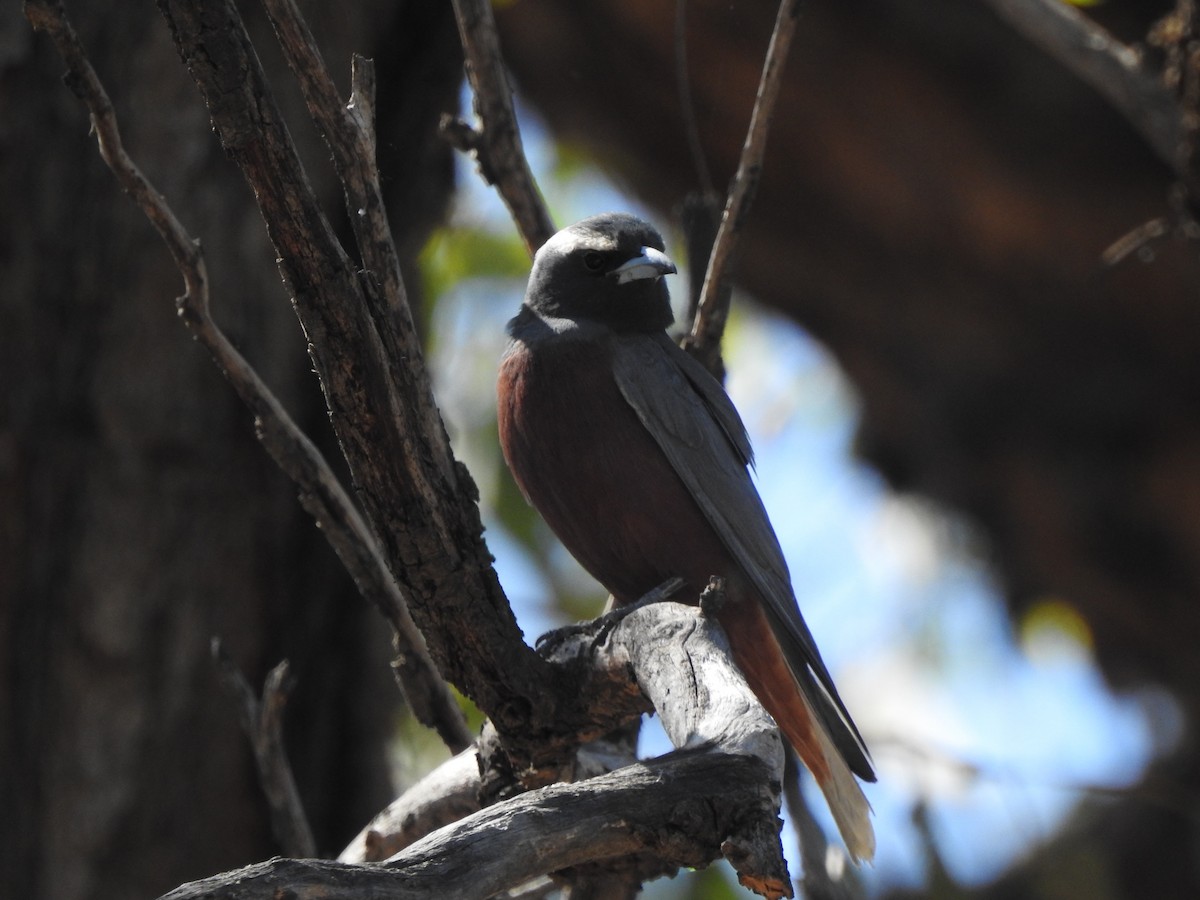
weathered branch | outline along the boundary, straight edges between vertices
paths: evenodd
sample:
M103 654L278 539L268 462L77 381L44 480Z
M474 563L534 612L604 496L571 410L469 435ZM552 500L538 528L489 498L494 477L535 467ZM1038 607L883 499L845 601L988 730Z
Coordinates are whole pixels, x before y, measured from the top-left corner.
M380 862L400 852L413 843L433 831L457 821L479 810L479 771L476 751L472 748L457 754L427 774L374 817L338 856L339 861L350 863Z
M174 900L218 896L230 900L286 896L343 900L432 898L488 896L524 882L546 870L560 870L601 858L644 853L673 860L676 866L702 867L720 854L725 835L743 830L739 819L752 809L769 773L760 759L732 754L693 751L629 768L582 783L551 785L480 812L447 829L432 834L384 864L360 865L328 861L277 859L184 885L164 896L163 900Z
M373 310L378 320L381 314L399 317L398 328L377 322L382 338L403 343L391 350L407 355L421 350L411 315L399 261L383 201L378 169L374 126L375 72L373 61L356 55L352 61L350 102L343 103L311 33L294 0L262 0L287 61L300 86L308 111L331 153L337 175L345 190L348 216L371 288L365 292L368 301L385 304L382 309ZM430 403L422 410L427 416L425 427L432 434L443 427L435 405ZM414 374L428 384L427 374L423 368Z
M352 62L351 99L343 103L310 31L293 0L263 0L289 66L296 77L311 116L331 152L337 174L345 190L347 210L366 274L363 295L384 347L382 351L394 360L415 360L409 370L416 398L429 398L417 406L423 434L444 436L444 426L432 396L432 390L408 301L399 260L383 201L377 164L374 124L375 75L373 62L356 55ZM465 749L473 740L457 705L439 676L437 689L430 685L422 692L411 691L413 685L426 683L422 659L406 651L409 646L426 646L402 601L403 621L397 622L397 631L403 634L394 669L419 722L436 722L438 731L454 753ZM447 446L439 461L449 466L454 460Z
M327 897L398 897L485 896L523 883L538 875L605 861L645 878L684 866L703 866L721 855L731 860L744 884L771 898L792 895L778 836L779 785L782 779L783 750L778 731L730 660L728 645L716 622L695 608L670 602L641 607L618 623L598 647L594 636L583 631L554 648L558 666L590 665L593 681L623 683L625 693L643 691L652 698L670 738L682 750L652 762L636 764L574 784L557 784L518 795L425 836L379 866L277 860L184 886L167 896L175 900L217 893L232 898L271 897L277 890L304 897L323 889ZM459 785L469 779L466 754L449 764L436 780ZM599 694L609 697L619 692L615 686ZM433 805L413 803L410 812Z
M746 683L744 677L731 659L728 642L715 619L694 608L672 603L658 603L643 607L620 623L609 638L611 656L619 665L626 657L640 687L652 703L671 742L680 749L710 746L722 753L748 755L763 762L769 779L756 790L761 805L746 809L750 817L721 841L721 852L738 873L740 883L766 897L792 897L790 880L779 840L779 787L782 781L785 753L779 730Z
M499 45L490 0L452 0L464 50L467 76L473 93L475 111L481 123L479 128L444 120L443 131L459 150L475 155L482 177L490 184L495 185L509 210L531 256L556 230L525 157L509 84Z
M233 663L219 639L213 638L211 650L221 682L237 704L240 723L252 746L261 784L268 800L274 834L284 852L295 857L311 857L316 855L315 840L303 809L284 747L282 729L284 708L290 688L288 665L285 659L270 671L264 684L261 700L257 697L242 673Z
M695 317L685 345L714 375L723 376L720 347L728 315L732 292L732 274L738 242L758 187L772 113L781 85L784 68L796 26L801 0L781 0L767 51L746 137L735 176L729 190L717 235L711 251Z
M481 786L477 751L473 748L451 758L428 773L374 817L337 857L341 862L380 862L394 855L431 832L479 810ZM577 781L609 773L637 761L635 756L623 747L614 747L610 742L602 740L583 745L577 753L571 781Z
M322 455L294 422L259 375L224 335L211 316L206 265L198 243L187 233L164 199L125 152L112 105L60 3L28 0L25 12L35 28L48 32L69 69L68 83L88 108L101 155L122 186L155 227L174 258L185 284L185 293L176 300L179 314L196 339L204 346L254 416L258 436L277 464L297 485L303 506L314 517L365 598L380 610L394 627L398 657L403 661L400 684L418 720L434 728L453 749L461 749L472 741L459 708L432 661L371 531Z
M377 295L391 280L360 270L338 243L312 192L233 3L192 0L159 0L180 53L203 94L222 144L250 183L278 254L280 271L293 292L296 311L310 341L310 352L327 398L332 421L363 506L382 543L385 556L442 672L481 707L505 735L522 771L554 770L567 750L551 741L560 703L568 701L565 686L552 683L540 658L525 646L490 564L471 477L454 459L432 396L422 354L408 315L396 315L405 298ZM309 94L317 97L324 89L310 84Z

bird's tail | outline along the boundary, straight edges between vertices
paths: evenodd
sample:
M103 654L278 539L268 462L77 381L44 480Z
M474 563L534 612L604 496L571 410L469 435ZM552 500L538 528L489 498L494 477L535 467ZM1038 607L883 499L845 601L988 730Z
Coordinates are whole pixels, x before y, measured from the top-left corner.
M851 858L856 862L873 860L875 849L875 837L871 819L871 808L854 774L813 708L805 691L796 684L789 670L787 681L774 677L765 685L759 682L758 672L748 671L746 675L752 687L814 778L824 795ZM779 684L787 684L786 694L778 689Z
M799 695L805 708L818 751L826 769L818 777L819 761L807 759L801 750L799 736L793 737L788 723L776 719L788 739L801 755L801 759L813 774L825 797L849 854L854 861L872 861L875 853L875 836L870 817L872 810L855 776L822 725L804 692L800 690ZM811 746L812 741L805 740L805 746Z
M847 849L854 861L872 861L875 849L875 838L871 818L871 808L849 764L831 736L823 718L812 705L812 697L793 672L759 605L743 604L719 616L731 642L735 659L751 687L811 773L824 794ZM825 699L815 681L812 686L820 701Z

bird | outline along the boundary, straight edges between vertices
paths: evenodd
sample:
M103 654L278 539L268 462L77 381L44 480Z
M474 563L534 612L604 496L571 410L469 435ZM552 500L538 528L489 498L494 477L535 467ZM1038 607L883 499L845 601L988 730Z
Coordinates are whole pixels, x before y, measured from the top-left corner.
M588 217L554 234L536 252L520 311L507 325L509 340L500 362L497 389L498 431L504 458L520 490L567 549L621 606L631 604L670 578L683 578L689 596L698 597L713 575L724 578L726 600L717 613L739 670L821 787L852 860L872 860L875 847L871 808L857 780L876 781L871 755L840 697L799 609L783 553L750 474L754 457L744 424L720 382L667 335L674 319L664 276L677 272L659 232L649 223L623 212Z

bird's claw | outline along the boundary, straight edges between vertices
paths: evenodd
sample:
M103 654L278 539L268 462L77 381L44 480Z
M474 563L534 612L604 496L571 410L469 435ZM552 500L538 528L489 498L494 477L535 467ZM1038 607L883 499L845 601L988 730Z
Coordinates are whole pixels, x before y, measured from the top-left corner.
M725 580L722 576L710 576L709 582L700 594L699 605L704 614L710 616L717 614L724 605L727 599L725 587Z
M561 627L547 632L537 638L535 642L535 649L544 657L549 657L563 644L571 638L592 633L591 650L597 648L624 618L637 610L654 603L664 602L674 596L685 584L682 578L675 577L657 586L633 603L613 609L591 620Z

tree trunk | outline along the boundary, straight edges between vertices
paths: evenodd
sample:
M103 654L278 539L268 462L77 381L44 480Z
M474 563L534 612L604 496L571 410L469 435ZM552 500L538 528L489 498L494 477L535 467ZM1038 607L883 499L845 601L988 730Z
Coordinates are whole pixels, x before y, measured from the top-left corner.
M321 851L335 853L390 796L383 751L398 697L386 667L387 629L358 596L284 478L258 446L248 414L174 314L181 282L167 251L100 161L82 107L58 79L63 67L47 40L32 33L13 3L1 14L4 118L0 178L7 213L0 222L0 379L5 385L0 425L0 802L5 812L0 881L13 896L62 900L157 895L185 881L277 853L246 741L209 661L209 638L219 634L254 681L283 656L291 659L298 684L288 714L291 756ZM303 339L273 265L274 254L244 184L211 135L205 110L157 14L142 5L95 11L83 5L69 11L114 101L129 151L204 246L212 280L215 315L301 424L327 446L329 430ZM450 8L376 3L314 9L311 23L343 88L352 51L380 57L380 131L401 249L411 259L443 209L450 187L449 151L435 138L437 116L455 108L461 67ZM312 129L298 125L296 136L336 222L342 203ZM298 102L257 7L246 11L285 109Z

